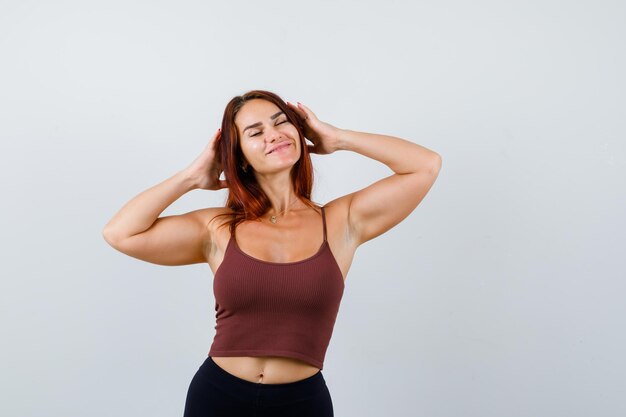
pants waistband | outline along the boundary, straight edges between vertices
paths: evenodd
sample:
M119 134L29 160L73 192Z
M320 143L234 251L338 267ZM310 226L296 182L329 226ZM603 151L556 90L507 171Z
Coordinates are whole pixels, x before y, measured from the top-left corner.
M255 398L261 390L264 399L271 402L273 400L284 402L285 400L296 401L312 397L319 394L321 390L326 389L326 384L321 370L313 375L301 380L289 383L269 384L253 382L240 378L221 368L209 355L200 367L199 371L210 379L217 387L243 400Z

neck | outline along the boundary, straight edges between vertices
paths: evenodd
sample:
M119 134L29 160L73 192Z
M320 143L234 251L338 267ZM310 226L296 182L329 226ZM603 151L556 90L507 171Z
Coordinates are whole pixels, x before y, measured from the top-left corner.
M271 204L271 208L267 211L271 215L279 215L283 216L290 210L298 206L299 199L294 193L289 194L285 196L279 200L272 200L270 197Z

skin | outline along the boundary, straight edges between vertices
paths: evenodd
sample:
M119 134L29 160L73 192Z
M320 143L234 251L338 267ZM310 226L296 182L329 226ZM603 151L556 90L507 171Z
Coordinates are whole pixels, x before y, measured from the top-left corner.
M395 173L362 189L326 203L327 236L329 245L345 281L356 250L360 245L378 236L396 225L409 215L423 199L437 178L441 165L441 157L435 152L409 141L391 136L340 129L322 121L307 106L288 103L291 108L306 119L304 134L314 145L307 144L310 152L325 156L340 150L356 152L386 165ZM272 262L292 262L308 258L318 251L323 241L321 210L308 207L295 196L289 177L290 170L300 157L302 152L295 127L289 123L284 115L270 119L280 109L272 103L261 99L255 99L246 103L237 114L235 122L240 134L240 144L245 160L238 163L248 164L271 203L271 209L259 220L240 223L236 230L237 243L242 251L255 258ZM161 212L182 195L193 189L218 190L228 185L218 178L222 170L214 155L220 135L219 130L211 139L205 150L185 169L159 184L143 192L128 202L104 227L103 236L110 245L129 256L160 265L183 265L207 262L214 274L222 261L230 236L228 228L217 227L227 218L215 218L217 214L231 212L227 207L216 207L201 209L180 215L158 217ZM213 357L214 361L226 371L244 380L269 384L294 382L309 377L320 369L294 358L267 357ZM269 150L278 144L290 144L282 150L268 154ZM273 214L279 215L277 224L270 223L268 219ZM262 125L244 132L245 127L258 122Z

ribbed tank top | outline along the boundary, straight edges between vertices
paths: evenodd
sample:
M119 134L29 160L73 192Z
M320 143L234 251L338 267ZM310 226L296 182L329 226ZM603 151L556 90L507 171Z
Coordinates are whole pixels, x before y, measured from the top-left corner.
M216 322L214 339L208 356L278 356L298 359L322 369L325 356L331 337L345 286L343 276L327 241L325 212L322 206L323 242L317 253L303 260L285 263L270 262L255 258L245 253L238 247L233 229L221 263L214 275L213 288L215 299Z

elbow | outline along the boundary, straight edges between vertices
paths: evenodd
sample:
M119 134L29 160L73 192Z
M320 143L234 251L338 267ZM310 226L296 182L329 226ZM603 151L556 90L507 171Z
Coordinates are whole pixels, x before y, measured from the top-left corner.
M433 153L431 160L426 169L426 171L430 173L430 174L437 175L439 172L441 168L442 164L442 160L441 156L437 153Z
M114 234L109 228L106 227L102 229L102 236L105 241L110 245L114 247L115 247L115 243L117 239Z
M106 227L103 229L102 230L102 236L105 241L110 244L111 244L111 237L110 233Z
M441 168L442 164L442 159L441 155L440 155L436 153L435 156L435 164L436 172L439 172Z

